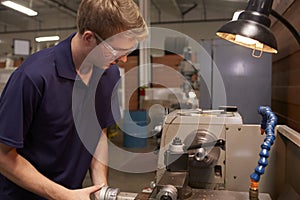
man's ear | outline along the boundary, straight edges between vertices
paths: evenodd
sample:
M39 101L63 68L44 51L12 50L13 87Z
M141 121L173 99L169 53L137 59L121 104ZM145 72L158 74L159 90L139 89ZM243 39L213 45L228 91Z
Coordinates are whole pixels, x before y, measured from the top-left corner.
M86 31L82 34L82 38L83 42L87 44L87 45L96 44L96 40L94 36L94 33L91 31Z

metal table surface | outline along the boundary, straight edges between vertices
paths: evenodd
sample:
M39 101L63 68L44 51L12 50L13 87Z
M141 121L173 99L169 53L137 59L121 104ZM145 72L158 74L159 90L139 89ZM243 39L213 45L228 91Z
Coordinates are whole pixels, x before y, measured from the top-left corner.
M197 189L192 189L192 196L186 199L187 200L249 200L249 193L247 192L242 192L223 190L215 190ZM271 200L271 198L269 194L264 193L260 193L259 196L259 200Z

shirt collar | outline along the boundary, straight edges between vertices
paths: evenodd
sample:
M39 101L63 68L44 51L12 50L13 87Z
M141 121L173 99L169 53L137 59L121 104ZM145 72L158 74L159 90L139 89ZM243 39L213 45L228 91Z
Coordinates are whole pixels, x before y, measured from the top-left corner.
M73 80L77 79L76 78L77 73L76 73L71 50L71 41L73 37L74 37L76 33L73 33L66 39L54 47L55 56L56 68L58 75L58 76L69 79Z

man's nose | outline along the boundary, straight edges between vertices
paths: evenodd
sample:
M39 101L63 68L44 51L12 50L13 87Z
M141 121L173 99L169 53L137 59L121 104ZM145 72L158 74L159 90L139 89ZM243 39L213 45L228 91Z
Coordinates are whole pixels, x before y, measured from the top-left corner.
M118 60L122 62L122 63L126 63L127 61L127 56L121 56Z

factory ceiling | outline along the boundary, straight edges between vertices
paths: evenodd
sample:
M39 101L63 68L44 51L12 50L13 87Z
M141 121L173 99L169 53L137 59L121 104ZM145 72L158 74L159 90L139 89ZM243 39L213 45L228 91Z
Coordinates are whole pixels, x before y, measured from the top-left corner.
M0 4L0 47L7 47L7 43L11 44L11 40L13 36L20 38L28 37L30 40L36 36L48 33L59 34L65 32L76 31L76 11L81 0L14 0L14 2L30 7L38 12L38 15L33 17L29 17L25 15L4 6ZM150 6L150 20L152 25L160 24L183 23L188 23L208 21L227 21L231 18L234 11L245 8L247 4L248 0L151 0L147 0ZM138 3L139 3L139 0L134 0ZM3 52L0 52L1 56Z

